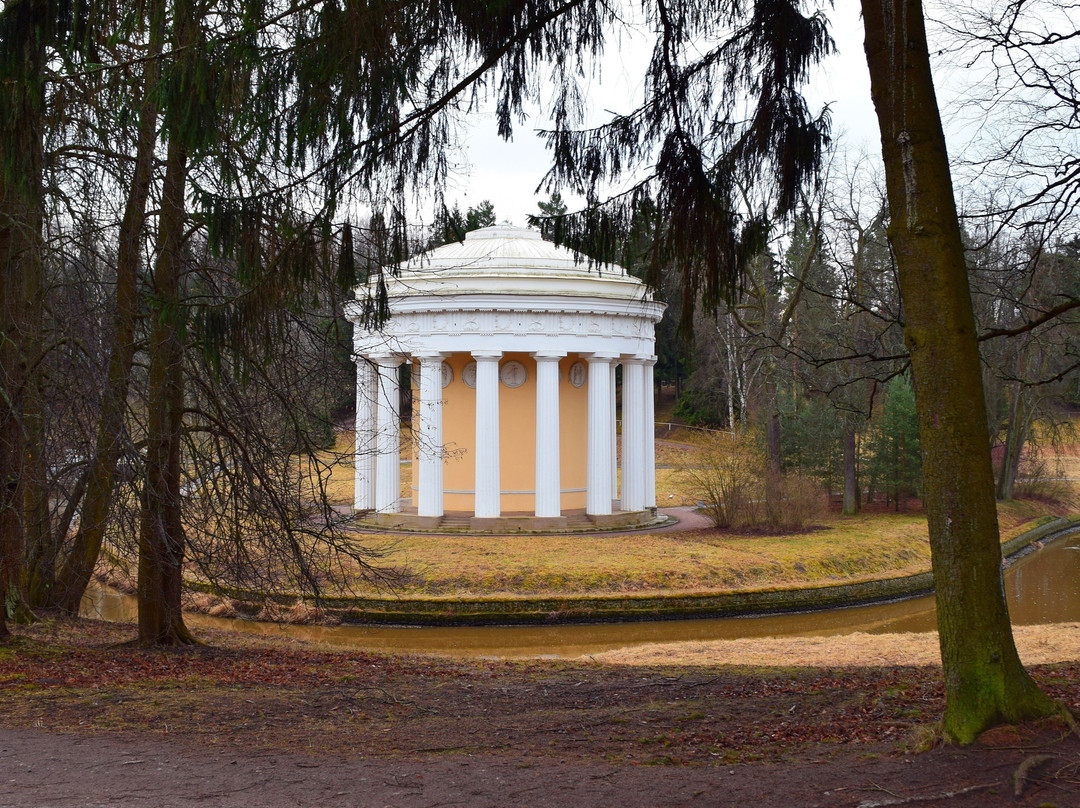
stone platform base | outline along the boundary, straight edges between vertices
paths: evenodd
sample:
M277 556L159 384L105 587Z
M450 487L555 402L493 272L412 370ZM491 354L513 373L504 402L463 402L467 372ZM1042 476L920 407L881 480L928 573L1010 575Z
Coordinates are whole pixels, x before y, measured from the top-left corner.
M406 532L499 534L518 533L587 533L599 531L631 529L662 526L674 522L669 517L657 513L656 509L632 512L615 511L606 515L587 515L581 509L556 517L539 517L526 513L509 513L490 518L478 517L466 512L448 512L442 517L420 517L414 509L407 506L400 513L368 513L357 516L359 526Z

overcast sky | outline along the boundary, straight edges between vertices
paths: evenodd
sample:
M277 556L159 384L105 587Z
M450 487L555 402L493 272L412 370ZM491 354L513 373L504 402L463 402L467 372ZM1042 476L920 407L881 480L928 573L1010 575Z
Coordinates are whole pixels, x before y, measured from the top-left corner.
M514 141L507 143L497 137L494 119L489 115L480 118L467 134L464 166L447 190L448 205L458 200L463 210L485 199L492 200L499 219L525 226L527 214L537 212L536 202L547 198L546 194L533 194L549 166L549 157L543 143L534 133L547 122L538 118L515 128ZM813 109L818 110L827 102L832 109L834 135L841 135L845 148L875 152L879 150L876 122L870 97L869 79L862 48L863 35L858 3L848 0L839 0L829 14L831 28L839 53L827 59L806 93ZM594 123L600 120L605 108L628 113L635 95L640 92L640 77L649 56L649 45L643 36L637 41L624 42L622 49L610 48L603 65L603 83L594 84L589 96Z

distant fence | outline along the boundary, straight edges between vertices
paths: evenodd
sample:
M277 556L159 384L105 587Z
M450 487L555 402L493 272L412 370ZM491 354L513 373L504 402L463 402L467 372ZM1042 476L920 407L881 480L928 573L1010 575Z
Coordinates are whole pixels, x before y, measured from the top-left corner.
M712 434L717 434L730 435L733 440L737 434L733 431L716 429L677 423L663 422L654 422L654 435L659 435L661 431L669 432L680 429L692 430ZM616 424L617 432L622 433L622 419L617 419Z
M663 426L666 432L670 432L674 429L685 429L714 434L723 434L731 436L734 439L736 432L729 430L723 430L690 425L665 422L656 422L653 429L658 430Z

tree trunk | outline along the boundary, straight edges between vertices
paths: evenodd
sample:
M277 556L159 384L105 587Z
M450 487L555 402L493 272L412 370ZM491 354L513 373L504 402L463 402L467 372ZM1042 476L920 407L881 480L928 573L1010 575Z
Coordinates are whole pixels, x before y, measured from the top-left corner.
M842 510L843 515L850 516L857 514L860 509L860 501L857 474L856 429L852 418L847 418L844 425L843 444L844 457L843 461L844 477L843 505Z
M117 465L121 451L131 369L134 358L138 309L138 274L147 200L151 181L158 115L155 88L159 76L158 58L161 48L163 3L157 2L152 18L150 57L146 64L135 168L118 237L116 303L105 386L102 395L100 420L79 528L58 578L53 603L66 612L76 614L99 557L115 485Z
M991 459L975 324L944 138L930 70L922 7L919 0L863 0L862 4L873 99L879 120L891 218L888 233L897 258L899 284L905 315L905 340L910 353L924 466L924 480L946 697L943 730L948 738L966 744L995 723L1048 715L1058 708L1029 678L1016 653L1005 601Z
M1022 382L1016 381L1013 385L1001 468L996 493L997 499L1004 500L1012 498L1015 481L1018 475L1020 459L1026 436L1027 413L1024 404L1025 391Z
M23 471L24 499L22 504L26 553L22 578L22 594L27 606L33 608L47 606L55 583L56 563L63 538L53 528L50 501L51 493L47 460L45 456L46 414L41 388L41 374L31 369L25 377L22 410L26 447ZM44 264L39 241L35 259L38 265L24 278L25 334L22 348L27 367L34 368L43 354L43 308Z
M737 387L734 330L731 313L726 313L724 317L725 328L724 335L726 344L727 366L727 373L726 377L727 391L728 429L735 431L735 418ZM739 402L740 412L743 404Z
M764 401L761 416L764 420L766 445L765 472L765 502L767 518L770 525L775 525L779 523L782 510L782 488L780 427L778 411L778 395L774 367L771 363L763 385Z
M187 165L187 150L178 136L169 140L159 228L158 255L154 271L153 322L149 344L150 362L148 383L147 444L146 466L140 518L138 581L138 637L141 644L180 644L194 642L184 623L181 608L182 571L186 540L182 523L180 443L183 412L183 349L181 333L182 306L180 277Z
M42 76L45 62L43 19L48 10L36 4L25 3L5 9L6 14L23 16L26 40L19 43L5 43L4 59L0 60L0 79L4 101L0 106L0 295L0 463L0 637L8 634L4 610L11 598L23 603L23 594L11 588L16 585L23 558L25 521L24 510L27 500L27 426L24 416L28 380L33 316L28 294L41 288L42 254L43 94Z
M180 107L165 114L168 143L158 229L157 256L153 276L152 326L150 335L147 412L146 465L140 517L138 583L138 639L141 644L172 645L196 642L184 623L181 607L182 575L186 541L182 520L181 473L181 445L183 418L184 310L182 275L184 229L186 218L186 182L188 167L188 139L199 134L188 130L199 122L186 118L183 99L179 96L172 101ZM191 0L177 0L173 5L173 44L179 64L173 67L180 94L194 92L199 58L195 45L196 23Z

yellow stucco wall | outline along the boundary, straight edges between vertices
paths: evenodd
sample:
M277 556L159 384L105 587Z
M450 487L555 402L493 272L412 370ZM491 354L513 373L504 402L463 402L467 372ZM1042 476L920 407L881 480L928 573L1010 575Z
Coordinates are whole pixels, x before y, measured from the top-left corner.
M534 508L536 387L536 362L528 353L506 353L499 364L514 360L523 363L528 375L526 382L517 388L509 388L499 382L501 512L532 512ZM444 476L444 510L472 512L474 508L475 391L463 382L462 375L465 366L473 360L469 353L457 353L446 359L454 372L453 381L443 391L443 438L445 449ZM585 507L587 433L587 384L577 389L569 381L569 369L580 357L572 354L560 360L560 422L561 506L564 511ZM419 391L414 389L414 401L419 401Z

